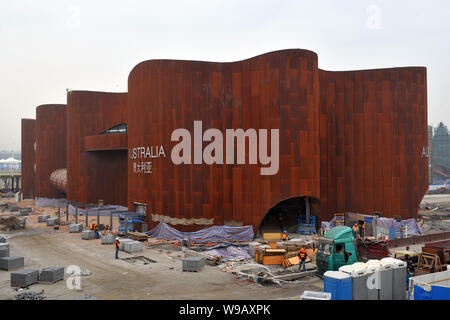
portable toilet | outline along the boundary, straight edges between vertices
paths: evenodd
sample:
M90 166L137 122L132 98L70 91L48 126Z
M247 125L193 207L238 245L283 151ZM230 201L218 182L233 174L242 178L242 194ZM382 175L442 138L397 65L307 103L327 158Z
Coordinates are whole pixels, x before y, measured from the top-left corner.
M324 292L328 292L331 293L331 300L352 300L352 277L348 274L343 272L337 271L328 271L324 273Z
M366 271L366 267L363 262L363 265L354 263L356 264L350 265L346 265L339 268L339 271L349 274L352 278L352 300L368 300L368 287L367 283L368 275Z
M401 260L388 257L390 258L384 258L380 261L388 261L392 263L394 267L393 274L393 283L392 281L393 287L393 300L406 300L407 282L407 263Z
M379 289L380 285L379 276L379 269L381 264L379 260L370 260L364 264L366 264L366 269L365 269L367 276L368 298L368 300L378 300L379 298Z
M380 288L379 293L379 300L393 300L393 283L394 265L392 261L388 260L380 260L379 277Z

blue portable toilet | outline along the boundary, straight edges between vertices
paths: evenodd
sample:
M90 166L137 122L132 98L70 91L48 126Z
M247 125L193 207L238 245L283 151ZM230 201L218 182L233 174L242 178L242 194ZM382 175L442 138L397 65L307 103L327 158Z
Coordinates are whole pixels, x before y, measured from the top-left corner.
M324 273L324 292L328 292L331 293L331 300L352 300L352 277L348 274L343 272L337 271L328 271Z

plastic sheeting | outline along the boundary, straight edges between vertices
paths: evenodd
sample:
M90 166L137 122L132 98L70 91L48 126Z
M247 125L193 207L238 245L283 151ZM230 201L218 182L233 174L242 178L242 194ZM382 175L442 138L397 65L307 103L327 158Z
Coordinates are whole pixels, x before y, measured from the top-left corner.
M225 247L221 247L205 251L203 253L221 258L222 261L225 261L237 259L239 260L243 259L247 259L251 258L248 251L248 246L239 247L237 246L229 246Z
M175 229L163 222L162 222L146 233L151 237L160 238L168 240L176 240L181 241L185 238L188 238L192 241L204 242L211 241L219 242L236 241L252 241L254 237L253 227L251 226L234 227L226 226L213 226L194 232L182 232Z
M60 207L61 208L65 208L67 202L66 199L62 198L61 199L49 198L36 198L35 201L35 206L40 207L54 207L58 208L58 204Z
M387 230L384 232L388 237L390 228L396 228L396 235L400 234L399 233L400 224L403 223L407 228L407 235L422 235L423 231L417 223L416 219L412 218L411 219L401 220L401 222L396 221L395 219L391 218L380 217L372 221L376 221L377 227L377 231L379 234L381 230ZM330 229L334 227L334 223L335 219L334 218L328 222L323 220L321 223L321 227L325 229ZM375 218L375 216L365 215L360 216ZM350 213L347 214L351 215Z

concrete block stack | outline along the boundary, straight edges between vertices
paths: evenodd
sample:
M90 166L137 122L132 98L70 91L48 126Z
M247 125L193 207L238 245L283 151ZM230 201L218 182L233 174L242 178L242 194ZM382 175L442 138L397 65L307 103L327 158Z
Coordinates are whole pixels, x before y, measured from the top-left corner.
M7 241L7 240L6 236L0 236L0 243L6 243Z
M85 230L81 232L81 238L84 240L90 240L95 239L95 231L91 230Z
M129 242L133 242L135 240L129 239L120 239L119 242L120 240L119 250L124 251L125 243Z
M101 238L101 244L113 244L115 240L115 238L113 234L109 233L108 234L102 235Z
M39 278L39 270L31 269L22 269L24 270L15 271L11 273L11 287L25 287L33 284L38 282Z
M187 257L183 259L182 264L182 270L185 271L195 271L197 272L204 268L205 263L204 258L200 257Z
M19 211L19 207L15 206L10 206L9 209L10 212L18 212Z
M9 271L21 268L25 267L24 266L24 257L14 256L12 257L6 257L0 258L0 269Z
M38 222L46 222L48 218L49 220L50 216L51 215L39 215L38 218Z
M70 224L69 227L69 232L72 233L79 233L83 231L83 225L81 224Z
M7 243L0 243L0 258L7 257L9 257L10 251L9 244Z
M58 218L50 218L46 220L47 224L47 226L53 226L58 224L59 223Z
M143 250L143 245L141 242L132 240L132 241L125 242L124 247L124 251L128 253L130 253L139 252Z
M23 208L19 210L19 215L22 216L28 216L31 211L31 208Z
M41 270L40 274L39 275L39 280L40 282L49 283L53 283L64 279L64 269L63 267L59 267L51 266L52 267L47 267Z

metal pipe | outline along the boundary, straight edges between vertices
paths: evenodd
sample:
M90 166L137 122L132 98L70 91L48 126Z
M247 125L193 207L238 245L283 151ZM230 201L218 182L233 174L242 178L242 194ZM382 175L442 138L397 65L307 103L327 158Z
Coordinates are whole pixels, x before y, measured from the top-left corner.
M113 228L113 214L111 210L110 212L110 229L112 232Z
M75 211L75 224L78 224L78 203L75 203L76 208Z
M69 214L68 210L69 212L69 201L67 201L66 204L66 222L68 222Z
M88 206L84 207L86 208L86 227L88 227Z
M97 223L99 226L100 222L100 208L98 208L97 213Z

